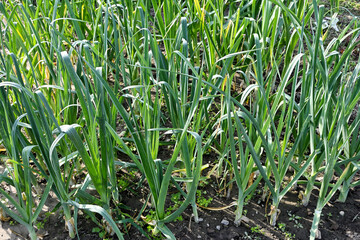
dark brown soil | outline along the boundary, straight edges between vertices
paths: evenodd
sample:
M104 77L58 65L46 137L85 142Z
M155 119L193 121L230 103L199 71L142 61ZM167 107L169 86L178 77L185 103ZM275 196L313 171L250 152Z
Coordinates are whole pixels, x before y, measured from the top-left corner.
M285 224L285 228L282 232L278 227L274 228L269 225L265 212L265 202L261 202L260 195L254 195L253 199L245 206L246 215L249 219L249 223L243 223L237 228L233 222L234 218L235 205L225 210L212 211L199 208L199 217L204 220L199 223L195 223L193 218L190 219L192 211L190 207L183 213L183 221L168 224L169 229L174 233L177 239L243 239L287 239L286 236L292 235L294 239L309 239L310 230L314 211L316 204L316 190L311 198L310 204L306 207L302 206L298 198L299 191L304 189L301 185L296 191L289 192L282 201L279 207L281 211L280 215L278 219L278 223ZM323 209L323 215L321 219L320 228L322 239L360 239L360 187L350 191L347 201L343 203L332 201ZM230 199L218 195L214 188L209 184L204 190L214 199L208 207L219 208L229 206L232 202L236 200L237 191L235 186L232 192ZM133 229L125 239L145 239L145 237ZM299 217L298 224L295 224L290 215ZM221 223L224 219L230 222L227 227ZM127 203L135 207L136 203L134 201ZM344 211L344 216L341 216L340 211ZM268 205L267 211L270 210ZM141 202L138 206L142 205Z
M279 228L274 228L270 226L265 216L265 203L260 200L260 193L254 195L252 199L244 208L249 222L237 227L233 224L234 216L235 206L228 208L224 210L214 211L199 208L199 217L204 220L199 223L195 223L193 218L190 219L192 211L190 207L182 214L184 221L166 224L175 235L177 239L221 239L225 240L236 239L287 239L286 235L292 235L294 239L308 239L313 216L312 214L316 205L316 190L311 198L309 206L305 207L299 204L298 194L299 190L303 190L302 185L295 191L289 192L282 201L279 207L282 210L278 219L278 223L285 224L285 228L282 232ZM332 201L323 209L323 215L321 219L320 228L322 239L360 239L360 188L350 190L346 203ZM47 220L41 232L43 232L43 239L49 240L54 239L70 239L67 232L64 227L64 221L60 214L53 214ZM234 186L230 199L220 196L211 182L204 189L213 200L208 207L217 208L229 206L236 199L237 191ZM146 200L147 191L141 189L134 196L134 193L124 192L123 197L124 204L130 207L133 216L137 215ZM78 231L80 239L101 239L98 234L92 232L96 225L90 219L86 219L83 215L80 215L78 221ZM18 224L10 225L10 222L4 222L1 227L6 231L11 233L12 238L0 238L3 239L24 239L27 231ZM129 240L146 239L136 228L131 227L128 233L124 237ZM290 215L300 217L298 222L301 223L296 226L295 222L290 220ZM229 221L228 227L221 223L224 219ZM154 239L163 239L159 236L150 238ZM339 213L344 210L344 217ZM145 225L143 230L147 231ZM44 218L43 214L40 221Z
M281 202L279 207L281 211L276 229L270 225L266 216L269 211L270 199L267 208L265 202L261 201L262 187L258 186L259 191L254 193L253 197L244 207L248 221L237 227L233 222L236 206L227 207L237 199L237 188L235 184L228 199L224 195L224 191L220 192L218 183L215 177L211 177L204 186L199 188L204 194L204 198L213 197L213 201L207 206L214 209L227 208L222 210L210 210L199 207L198 212L202 222L196 223L192 217L192 210L189 206L182 215L183 220L166 224L175 235L177 239L220 239L224 240L239 239L308 239L317 199L318 191L314 190L307 208L300 204L299 193L305 189L301 184L297 189L289 192ZM324 209L320 224L322 239L360 239L360 187L351 189L345 203L336 202L337 194ZM138 175L128 188L121 192L121 203L128 207L121 208L124 214L136 218L147 200L148 194L146 181L138 186ZM63 215L61 209L50 215L46 216L45 211L40 216L38 222L43 223L43 227L40 228L39 235L45 240L60 239L70 239L64 227ZM79 211L78 222L78 231L79 239L101 239L98 233L92 231L98 226ZM2 222L0 239L25 239L27 232L25 228L13 221ZM128 240L138 240L147 238L140 231L133 226L127 224L127 229L121 228L122 232L126 232L124 237ZM58 203L54 195L47 200L47 208L51 211ZM164 239L160 236L152 236L146 225L141 219L136 223L143 224L142 229L153 239ZM212 165L217 157L211 154L205 157L204 162ZM170 202L170 195L176 193L176 189L169 189L168 205ZM149 202L142 216L146 216L150 208ZM222 220L227 220L230 224L224 225ZM297 216L297 223L290 218ZM360 180L359 173L355 178ZM206 176L206 169L202 174ZM341 211L345 212L342 217ZM163 159L168 158L162 155ZM162 152L166 152L164 148Z

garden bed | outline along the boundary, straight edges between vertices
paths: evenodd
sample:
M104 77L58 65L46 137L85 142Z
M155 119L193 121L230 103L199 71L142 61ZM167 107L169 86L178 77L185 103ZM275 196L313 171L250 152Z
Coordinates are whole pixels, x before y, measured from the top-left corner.
M168 226L178 239L190 240L197 239L214 240L249 239L308 239L310 229L318 191L315 191L308 207L302 206L298 196L300 191L304 189L303 185L292 191L283 199L280 205L282 211L278 219L277 228L271 227L265 213L265 203L261 199L261 193L256 193L250 201L245 206L247 220L238 227L233 223L235 206L231 206L236 199L236 190L233 190L230 199L223 196L216 191L216 182L214 178L204 187L200 188L205 199L212 198L207 208L214 208L211 210L199 207L199 216L204 220L195 224L190 207L182 214L183 220L168 224ZM358 187L350 191L347 201L343 203L336 201L336 196L324 209L320 227L322 239L330 239L347 240L360 238L360 188ZM44 212L39 219L39 225L40 239L53 240L71 239L64 227L63 215L58 212L48 215ZM147 198L147 191L142 190L137 192L131 192L127 191L123 193L123 204L129 207L128 213L134 216L138 214ZM78 220L78 233L81 240L91 239L96 240L104 239L99 236L100 228L82 213ZM13 221L2 222L0 233L1 239L22 240L26 238L27 229ZM147 239L136 228L130 227L124 237L128 240L134 240ZM54 198L50 198L47 203L47 207L52 208L58 203ZM151 236L151 232L145 223L143 230ZM151 238L163 239L159 236ZM149 208L143 213L148 213ZM117 239L111 237L107 239Z
M0 239L166 239L348 239L360 239L360 60L360 5L350 0L315 1L285 1L163 0L120 1L51 1L6 1L0 4L0 209Z

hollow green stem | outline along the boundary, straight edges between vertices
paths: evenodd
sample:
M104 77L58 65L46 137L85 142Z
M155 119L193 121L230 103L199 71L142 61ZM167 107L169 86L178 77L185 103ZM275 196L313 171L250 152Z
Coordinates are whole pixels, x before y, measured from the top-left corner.
M278 205L280 203L276 202L275 203L274 202L272 206L271 204L271 209L269 214L270 216L270 225L272 226L276 226L276 222L278 217L279 212Z
M34 228L32 227L34 226L29 225L27 229L28 229L30 239L33 240L37 240L37 235Z
M322 209L319 209L317 208L314 213L314 216L312 226L310 232L310 240L315 240L315 238L319 237L319 233L318 226L320 221Z
M244 200L244 198L239 196L237 202L237 208L235 212L235 220L234 222L236 226L239 226L241 223L242 218L243 214Z
M65 221L65 226L68 230L70 238L74 238L75 236L75 232L74 219L72 218L70 210L68 205L63 204L64 213Z

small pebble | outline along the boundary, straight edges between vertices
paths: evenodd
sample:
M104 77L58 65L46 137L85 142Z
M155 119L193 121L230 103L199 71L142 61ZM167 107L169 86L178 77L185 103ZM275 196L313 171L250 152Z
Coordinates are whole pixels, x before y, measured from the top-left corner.
M225 219L224 218L221 222L221 224L222 224L226 226L230 225L229 224L229 221Z
M220 224L219 226L218 224L216 227L217 230L220 230L221 228Z
M203 218L198 218L198 222L202 222L203 220Z
M210 227L210 224L208 223L205 225L208 227Z
M203 238L199 235L196 237L199 239Z
M344 211L340 211L339 213L342 217L343 215L344 217L345 213Z

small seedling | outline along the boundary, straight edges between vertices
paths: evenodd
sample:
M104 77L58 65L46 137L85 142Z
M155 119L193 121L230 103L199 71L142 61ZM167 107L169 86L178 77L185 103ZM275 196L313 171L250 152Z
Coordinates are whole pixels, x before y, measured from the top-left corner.
M260 228L258 225L254 227L251 227L251 232L254 233L262 233Z
M296 222L296 221L301 219L301 217L294 214L290 211L288 211L289 221L293 221Z
M94 227L92 230L93 233L98 233L100 238L104 239L105 235L106 235L106 231L103 229L98 228L100 227Z
M206 180L202 180L204 181L200 181L199 186L200 187L204 187L208 185L210 183Z
M295 234L290 233L288 232L283 233L285 234L285 240L291 240L295 239Z
M119 179L118 182L118 184L120 188L120 192L123 192L126 188L127 190L127 187L131 184L125 179Z
M205 194L208 192L204 191L202 192L201 190L197 190L197 203L201 206L206 207L212 202L213 198L211 197L210 196L207 200L204 196L203 198L203 194Z
M283 232L285 232L286 224L284 223L279 223L278 226L279 230Z
M180 200L181 195L179 191L178 193L175 193L171 195L171 201L175 203L176 204L181 204L182 202Z
M303 228L303 225L298 221L302 218L301 217L294 214L290 211L288 211L289 221L293 221L294 223L294 227L299 228Z
M45 222L43 221L41 222L36 222L36 225L37 229L44 229L44 226Z
M295 239L295 234L293 234L289 232L286 231L286 224L284 223L280 223L278 224L278 228L282 233L283 231L284 237L285 235L285 240L290 240Z
M303 228L303 225L299 222L298 222L294 224L294 227L299 228Z

